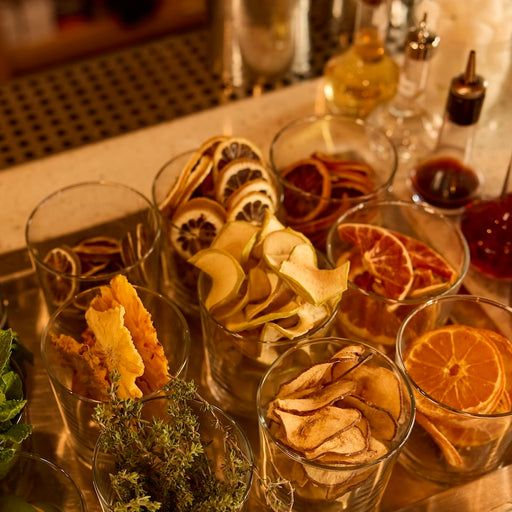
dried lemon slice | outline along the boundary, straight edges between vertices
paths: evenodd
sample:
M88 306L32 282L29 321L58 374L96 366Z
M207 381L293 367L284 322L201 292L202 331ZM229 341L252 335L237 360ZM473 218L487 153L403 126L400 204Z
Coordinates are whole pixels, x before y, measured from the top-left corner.
M228 201L231 195L240 189L244 185L253 180L263 180L269 183L269 186L273 186L269 172L265 166L260 162L248 159L238 159L228 163L217 176L215 184L215 196L218 202L224 204Z
M243 220L253 223L260 224L263 222L265 215L265 210L275 211L275 206L270 197L265 192L254 191L239 198L236 203L233 203L228 211L227 218L228 221Z
M45 287L50 297L53 304L60 305L73 296L78 290L78 281L70 276L79 276L81 273L81 265L80 260L73 250L66 245L54 248L47 253L44 259L44 263L49 267L55 270L55 273L51 272L43 272L43 279L46 285Z
M223 207L218 203L210 199L201 197L197 197L192 199L181 206L175 213L172 218L172 225L170 228L169 238L173 248L185 259L187 259L202 249L209 247L216 236L226 221L226 213Z
M247 139L242 137L230 137L218 145L213 156L213 167L214 179L218 175L227 164L233 160L238 159L245 159L256 160L262 162L264 161L263 156L259 148L254 143Z

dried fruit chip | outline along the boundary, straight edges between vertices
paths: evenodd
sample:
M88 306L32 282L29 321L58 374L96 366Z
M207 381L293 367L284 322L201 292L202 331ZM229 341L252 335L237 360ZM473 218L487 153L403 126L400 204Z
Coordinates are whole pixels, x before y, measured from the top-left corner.
M61 305L73 296L78 290L78 281L71 276L79 276L81 273L81 265L80 260L71 248L67 246L61 246L53 249L48 252L44 259L44 263L56 272L44 272L43 277L46 286L45 287L50 296L52 304Z

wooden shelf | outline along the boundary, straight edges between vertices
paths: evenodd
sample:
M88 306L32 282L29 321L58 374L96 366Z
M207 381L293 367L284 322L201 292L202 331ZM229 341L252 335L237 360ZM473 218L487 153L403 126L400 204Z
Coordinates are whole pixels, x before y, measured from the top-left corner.
M0 44L0 80L24 74L123 47L139 43L180 30L198 26L206 22L206 0L173 0L161 2L160 7L151 16L136 24L129 26L124 25L113 17L109 16L57 32L51 37L33 44L27 44L11 47Z

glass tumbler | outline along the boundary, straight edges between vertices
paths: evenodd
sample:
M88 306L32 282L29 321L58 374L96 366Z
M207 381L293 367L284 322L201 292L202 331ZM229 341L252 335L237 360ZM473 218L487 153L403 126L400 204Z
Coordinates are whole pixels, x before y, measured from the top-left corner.
M254 461L252 449L246 434L237 422L214 405L208 410L200 401L192 400L188 403L199 424L198 428L201 441L205 448L205 453L211 471L219 481L225 481L230 470L233 455L226 440L226 432L228 432L232 442L237 446L238 454L250 469L243 478L243 489L241 489L243 504L240 510L244 509L249 494L253 477L252 468ZM116 466L116 453L102 451L99 440L95 448L92 467L94 488L99 500L103 512L114 512L114 495L111 484L110 475L119 470L119 460ZM157 418L165 422L171 421L166 413L168 399L166 395L143 400L142 417L150 422L153 418Z
M512 308L490 299L471 295L448 295L432 299L419 306L406 317L398 332L396 358L397 363L407 376L416 398L417 416L411 435L400 457L400 463L414 475L447 486L463 484L496 469L503 464L512 445L512 411L509 394L512 389ZM423 347L420 353L417 347Z
M38 510L52 512L64 512L72 510L78 512L87 512L85 501L79 488L72 478L64 469L52 462L34 453L18 452L15 456L12 467L8 475L0 480L0 511L25 511Z
M108 283L115 274L121 273L126 275L131 283L159 290L161 225L158 212L147 198L135 189L122 184L105 181L94 181L75 184L56 191L41 201L30 214L25 229L26 241L50 314L74 295L88 288Z
M332 265L350 259L349 283L340 307L336 325L337 333L345 337L361 339L394 357L396 338L400 326L405 317L417 306L434 297L458 292L469 266L469 250L465 239L456 223L429 208L404 201L371 201L352 208L339 218L329 231L327 245L327 256ZM340 237L339 229L346 229L356 225L355 236ZM388 232L393 238L385 236Z
M287 225L308 236L319 250L324 251L328 230L338 217L352 207L368 200L386 198L391 188L398 164L396 151L393 144L383 131L364 122L346 116L329 114L321 116L310 116L295 120L280 129L273 138L270 149L270 165L281 183L283 194L282 216Z
M386 355L359 341L339 338L324 338L303 341L280 356L262 378L257 397L262 476L271 481L282 479L288 484L277 487L271 509L280 512L291 510L298 512L374 511L378 509L395 463L409 436L414 420L414 400L412 391L403 373ZM323 396L323 389L332 396L332 401ZM392 417L390 428L380 429ZM293 505L290 509L290 491L293 491ZM307 413L301 411L306 408L315 410ZM351 369L344 365L350 361ZM347 359L356 354L357 359Z
M91 464L94 447L100 428L92 419L95 407L102 402L86 395L78 370L62 357L61 353L52 342L52 338L65 334L80 342L87 327L85 312L91 300L100 293L100 287L95 287L79 294L70 300L53 313L43 331L41 341L41 350L43 362L51 383L57 405L66 428L67 441L86 465ZM151 290L135 286L136 293L149 313L159 342L162 346L169 365L169 373L173 376L184 378L187 371L190 349L190 333L188 325L179 308L165 296Z

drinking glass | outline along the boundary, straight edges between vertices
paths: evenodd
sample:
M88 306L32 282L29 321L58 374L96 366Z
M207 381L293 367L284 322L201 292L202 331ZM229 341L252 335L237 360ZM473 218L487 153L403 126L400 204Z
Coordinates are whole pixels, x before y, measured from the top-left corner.
M58 407L68 434L68 441L86 466L91 464L94 447L100 428L92 419L95 407L102 402L85 396L80 389L80 376L75 374L75 369L64 361L61 354L51 340L63 334L69 335L78 341L82 339L82 334L87 327L85 312L92 298L100 294L100 287L95 287L80 293L63 305L52 314L42 333L41 348L43 363L48 374ZM179 308L166 297L152 290L135 286L136 291L145 308L150 314L158 338L169 364L169 373L173 376L185 378L187 370L190 348L190 334L188 325Z
M204 349L203 377L206 386L216 402L225 410L237 416L253 418L256 411L256 396L259 383L262 377L268 368L278 356L304 339L325 336L330 334L336 313L336 306L325 321L307 333L296 338L276 341L268 341L229 330L208 311L204 304L210 287L211 281L208 275L202 272L199 276L198 289Z
M398 332L396 358L397 363L407 376L416 398L417 416L411 435L400 456L400 463L414 475L444 485L456 485L465 483L494 470L504 463L508 451L512 445L512 412L509 399L512 380L512 308L490 299L471 295L447 295L430 300L414 309L405 319ZM433 330L450 324L461 325L473 328L490 330L504 337L504 341L498 345L496 337L494 344L501 354L506 380L505 386L507 397L499 412L484 414L462 411L444 404L432 397L414 381L408 369L408 350L418 338ZM463 360L477 365L475 372L479 378L472 378L471 389L484 385L487 375L482 364L487 357L468 352ZM457 361L454 365L445 365L443 374L456 376L458 371ZM438 382L445 390L452 386L451 382ZM461 341L455 337L453 347L455 353ZM425 370L434 374L429 362L425 362ZM467 378L463 369L459 379Z
M324 338L313 340L306 340L297 344L281 355L266 372L261 381L258 391L257 399L262 477L272 480L283 479L289 484L279 487L276 493L277 499L272 509L281 512L290 510L290 485L293 491L293 512L317 512L365 511L377 510L388 482L394 465L409 436L414 420L414 400L412 391L404 375L391 359L375 349L358 341L339 338ZM394 432L385 443L385 450L381 456L362 462L350 462L348 455L346 463L322 462L320 458L313 459L285 444L276 431L269 407L284 384L289 383L312 366L326 362L340 350L356 345L361 352L363 361L358 364L364 365L377 376L389 372L394 376L396 399L401 404L396 414L397 418ZM306 389L301 388L293 394L298 398L309 396ZM324 427L318 423L315 428L317 433ZM373 405L385 407L381 401ZM349 451L350 441L344 448Z
M349 257L354 273L349 274L348 288L344 293L336 324L337 333L342 336L361 339L394 357L396 338L400 326L405 317L417 306L434 297L456 293L459 289L469 267L469 248L459 228L454 222L431 209L411 202L397 201L371 201L352 208L339 218L329 231L327 245L327 256L332 265ZM365 288L365 280L360 281L366 274L362 271L366 268L353 252L356 244L352 242L341 240L338 234L338 228L354 222L364 227L391 230L399 235L404 235L424 244L443 258L451 270L450 279L437 285L434 281L430 281L431 273L439 270L440 261L430 259L434 257L432 253L417 253L415 258L411 259L411 264L418 274L417 281L413 281L410 291L404 299L393 299L385 296L384 291ZM392 278L398 282L398 268L393 268L397 263L380 249L382 259L378 264L382 265L389 271ZM369 246L376 247L374 242Z
M321 116L310 116L298 119L281 128L273 138L270 149L270 164L280 181L283 191L282 217L288 225L308 236L319 250L324 251L328 230L340 215L357 204L373 199L384 199L388 194L393 182L398 163L396 151L393 144L383 131L360 120L345 116L328 114ZM293 180L289 169L319 154L330 179L328 195L318 175L314 173L299 175Z
M19 452L15 455L11 470L4 478L0 479L0 510L13 511L36 510L56 512L64 512L72 510L78 512L86 512L87 508L82 493L72 478L65 470L54 463L34 453Z
M254 463L252 448L245 433L238 423L220 409L214 406L207 410L200 401L192 400L188 403L198 421L200 437L205 447L205 454L210 465L210 469L220 481L224 481L232 461L226 438L226 431L230 435L246 464L251 467L245 478L245 489L243 493L244 504L248 497L252 481L252 467ZM115 453L101 451L99 440L95 448L92 467L94 488L99 500L103 512L113 512L114 496L109 475L118 470L115 460ZM153 418L158 418L165 422L170 421L166 414L168 397L166 395L143 400L142 417L149 421Z
M45 198L37 205L28 218L25 231L26 241L50 314L71 297L83 290L109 282L114 275L120 273L125 274L132 283L158 290L160 271L160 248L161 230L158 212L149 200L137 190L122 184L105 181L94 181L75 184L56 191Z

